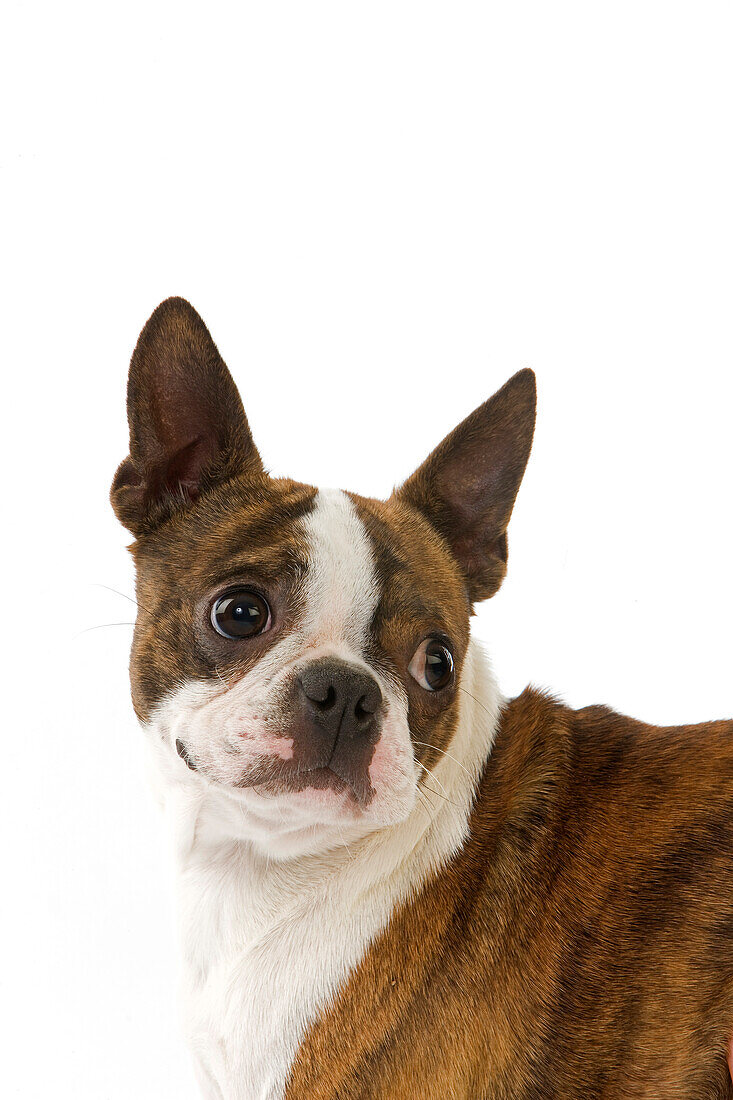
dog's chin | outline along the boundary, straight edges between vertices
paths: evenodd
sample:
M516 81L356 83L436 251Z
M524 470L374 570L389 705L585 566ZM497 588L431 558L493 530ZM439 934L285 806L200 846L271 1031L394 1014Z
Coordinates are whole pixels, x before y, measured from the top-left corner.
M230 744L199 746L188 739L174 740L166 756L179 782L188 774L192 786L208 796L206 804L231 836L251 841L265 853L277 859L332 849L380 829L399 824L411 814L417 800L417 776L410 748L402 753L391 747L395 742L401 747L403 730L396 728L381 739L374 752L360 756L337 754L331 758L315 755L309 760L303 751L292 754L292 739L281 738L266 751L245 759L243 753L233 752Z
M245 778L234 786L239 789L252 789L274 797L305 792L329 792L348 803L353 802L356 807L368 804L369 799L364 797L360 787L355 787L344 778L327 766L323 766L278 777L259 781Z
M233 827L237 837L249 841L264 855L271 859L281 860L338 849L382 826L377 807L362 807L353 788L341 777L323 767L284 781L267 780L256 784L250 781L241 781L237 784L209 781L207 788L217 802L220 798L234 811Z

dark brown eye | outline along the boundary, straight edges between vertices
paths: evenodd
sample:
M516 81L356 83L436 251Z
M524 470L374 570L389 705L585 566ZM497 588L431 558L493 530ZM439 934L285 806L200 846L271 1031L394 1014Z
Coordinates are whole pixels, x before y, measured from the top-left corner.
M421 643L413 657L409 666L409 670L414 679L428 691L438 691L445 687L452 681L454 669L454 663L451 651L444 643L429 638Z
M425 679L433 690L439 690L447 685L453 675L453 658L447 647L439 643L433 643L427 647L425 657Z
M265 599L256 592L248 589L238 589L218 598L212 606L211 621L214 628L219 634L228 639L238 639L251 637L264 631L270 624L270 609Z

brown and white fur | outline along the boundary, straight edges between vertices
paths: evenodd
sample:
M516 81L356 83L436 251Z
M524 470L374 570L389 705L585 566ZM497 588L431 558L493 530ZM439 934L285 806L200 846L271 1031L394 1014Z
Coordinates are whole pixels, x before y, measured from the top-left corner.
M533 374L523 370L457 428L386 503L269 477L255 448L236 388L201 319L183 299L169 299L149 319L132 357L129 384L130 455L119 468L111 491L115 511L134 534L139 609L131 660L133 702L146 734L154 782L169 821L177 869L184 1021L206 1100L358 1100L414 1097L489 1100L733 1097L726 1058L733 1029L733 722L662 730L597 707L575 712L531 688L512 702L502 699L485 655L469 633L471 605L494 594L506 573L508 523L531 447L535 399ZM253 593L258 625L249 636L224 637L215 623L229 592ZM450 674L435 687L428 682L426 653Z

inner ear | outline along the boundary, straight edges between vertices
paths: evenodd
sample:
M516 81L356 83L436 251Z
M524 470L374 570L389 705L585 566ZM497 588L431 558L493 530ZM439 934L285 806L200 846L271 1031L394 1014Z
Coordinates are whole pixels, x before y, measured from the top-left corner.
M445 540L464 575L469 597L472 602L487 598L497 591L506 573L507 551L507 527L530 453L535 421L536 392L534 373L525 369L513 377L491 398L467 417L432 453L396 493L398 498L421 512Z
M212 438L201 436L183 448L168 462L163 490L173 492L177 487L186 499L193 501L198 496L205 470L211 468L213 456Z
M255 475L264 473L235 384L199 314L184 299L172 298L160 304L143 328L131 360L128 384L128 417L130 432L130 455L119 467L112 486L112 502L119 519L138 536L156 527L178 509L184 508L209 488L233 476L247 472Z

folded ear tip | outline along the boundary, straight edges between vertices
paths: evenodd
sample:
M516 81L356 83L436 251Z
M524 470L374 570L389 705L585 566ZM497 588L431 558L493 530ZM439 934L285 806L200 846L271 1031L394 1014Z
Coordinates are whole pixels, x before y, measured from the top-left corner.
M140 525L139 518L141 513L144 490L143 480L135 468L132 460L128 455L118 467L114 476L109 495L112 507L119 521L137 537L140 532Z

